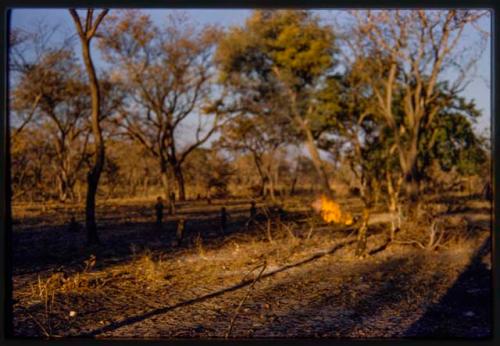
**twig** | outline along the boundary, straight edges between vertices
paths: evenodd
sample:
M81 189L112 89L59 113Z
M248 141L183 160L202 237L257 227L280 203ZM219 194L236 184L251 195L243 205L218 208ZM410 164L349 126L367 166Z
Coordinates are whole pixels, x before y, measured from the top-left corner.
M408 245L415 244L419 246L420 248L425 249L427 248L420 242L414 240L412 241L402 241L394 240L393 243L397 244Z
M296 237L293 233L293 231L292 231L290 226L284 223L280 224L286 229L288 234L294 239L296 239Z
M306 238L308 241L311 237L314 230L314 226L311 225L308 233Z
M31 313L27 312L28 316L35 322L45 335L46 337L50 338L50 334L48 332L43 326Z
M264 263L254 268L248 273L245 276L242 281L244 281L246 277L252 273L253 271L262 266L262 268L258 275L253 281L248 290L245 296L240 302L230 323L229 329L228 330L225 336L225 338L229 338L231 332L236 319L242 306L248 297L255 284L260 278L267 266L267 262L264 262Z

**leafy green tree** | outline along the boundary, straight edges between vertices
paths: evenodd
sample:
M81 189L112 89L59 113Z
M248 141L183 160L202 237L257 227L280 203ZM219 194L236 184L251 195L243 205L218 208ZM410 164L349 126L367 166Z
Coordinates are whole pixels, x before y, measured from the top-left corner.
M473 44L479 43L478 47L468 47L460 46L466 28L474 29L478 20L488 14L485 10L445 10L396 10L352 11L356 21L352 31L348 34L351 50L347 55L352 56L360 71L365 71L360 75L366 84L368 93L372 95L378 116L383 119L391 130L396 146L396 155L398 156L408 195L418 208L411 208L418 212L419 184L418 159L419 161L421 137L429 128L436 117L446 105L440 97L439 83L443 81L445 73L456 76L449 84L453 95L458 95L466 83L470 70L478 60L488 37L480 31L478 39Z
M421 152L418 163L418 171L422 173L422 178L432 178L426 176L426 170L433 161L437 161L442 169L447 172L455 166L461 175L472 175L478 173L480 165L486 160L486 154L482 146L481 139L476 135L472 126L481 113L476 107L474 101L468 101L463 97L454 97L449 103L435 118L433 123L429 126L429 130L423 133L422 139L420 144ZM446 90L443 90L443 97L445 97Z
M370 104L370 100L364 94L362 89L363 85L356 78L356 70L347 70L344 75L328 79L317 101L323 103L321 116L322 120L317 122L318 142L321 148L328 151L348 164L355 178L352 184L358 188L363 205L363 211L359 225L356 254L361 257L365 255L368 223L372 210L376 203L381 192L381 184L386 173L388 158L388 148L390 144L385 136L385 124L376 117Z
M263 99L280 105L284 113L305 142L311 156L325 193L331 196L331 191L327 175L311 127L311 122L318 111L314 96L322 86L328 73L335 67L334 55L335 51L333 33L330 28L321 24L319 18L308 11L298 10L258 10L253 13L243 26L231 28L219 45L216 57L219 64L221 81L227 85L232 85L237 95L258 98L264 96ZM269 122L273 121L273 114L269 114Z

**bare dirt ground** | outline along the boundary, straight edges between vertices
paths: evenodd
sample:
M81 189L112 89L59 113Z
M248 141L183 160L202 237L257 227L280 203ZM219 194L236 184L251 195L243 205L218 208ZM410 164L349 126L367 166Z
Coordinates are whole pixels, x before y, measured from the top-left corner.
M339 337L343 338L456 337L488 337L491 333L491 214L489 201L467 200L449 216L448 241L436 251L427 251L409 245L393 244L386 247L386 218L380 214L374 216L368 234L368 256L363 259L354 258L355 230L318 224L313 227L306 221L307 213L299 208L302 203L288 206L282 226L272 224L271 240L264 227L253 225L247 228L249 200L236 200L191 202L180 206L179 213L159 229L153 223L152 201L111 201L99 208L101 246L86 247L84 230L69 232L65 223L73 213L81 220L82 214L78 208L49 206L45 211L24 206L14 207L14 335L36 337L159 338ZM174 246L176 220L179 216L187 219L187 236L182 246ZM230 217L227 229L221 231L217 218L221 205L227 206Z

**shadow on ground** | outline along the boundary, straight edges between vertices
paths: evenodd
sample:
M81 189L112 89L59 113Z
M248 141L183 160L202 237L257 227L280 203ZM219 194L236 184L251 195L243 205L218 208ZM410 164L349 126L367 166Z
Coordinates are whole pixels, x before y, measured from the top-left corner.
M166 254L173 253L187 247L191 246L198 234L206 246L222 243L229 236L241 235L264 236L263 231L256 227L245 227L248 217L248 208L244 207L234 210L229 210L230 218L225 229L221 229L218 207L212 211L208 210L204 212L197 210L191 212L186 210L179 213L174 217L168 217L160 229L154 222L141 220L133 221L126 221L125 217L101 218L99 226L100 244L93 246L86 246L86 235L83 227L78 231L69 231L67 225L60 225L37 227L30 227L14 231L13 238L13 275L32 274L64 266L67 270L76 269L92 254L97 257L96 269L103 269L107 266L122 263L130 260L134 251L139 252L146 248L153 251L159 250ZM182 217L186 219L185 235L181 246L173 246L176 236L177 220ZM299 221L305 217L305 213L295 212L289 212L284 219L288 221ZM130 212L130 207L120 211L121 215Z
M426 313L405 332L405 336L409 337L466 338L486 338L492 336L492 306L493 302L492 291L492 275L483 260L485 256L491 256L491 237L488 237L475 253L471 262L442 299L436 304L430 307Z

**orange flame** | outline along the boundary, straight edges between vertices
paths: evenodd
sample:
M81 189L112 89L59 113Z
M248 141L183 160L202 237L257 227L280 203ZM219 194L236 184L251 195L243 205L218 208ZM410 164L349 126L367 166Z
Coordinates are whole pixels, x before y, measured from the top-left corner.
M339 204L329 199L325 196L321 196L321 198L315 201L312 206L315 210L319 212L324 221L328 223L337 223L342 224L349 225L353 224L353 219L351 214L343 211L342 210Z

